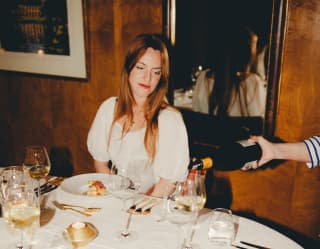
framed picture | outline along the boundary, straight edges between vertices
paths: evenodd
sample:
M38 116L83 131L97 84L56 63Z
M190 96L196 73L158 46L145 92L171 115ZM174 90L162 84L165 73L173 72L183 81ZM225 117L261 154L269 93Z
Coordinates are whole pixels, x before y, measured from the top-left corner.
M82 0L18 0L16 1L6 1L2 4L0 12L0 70L30 73L86 79L87 75L85 53L84 22Z

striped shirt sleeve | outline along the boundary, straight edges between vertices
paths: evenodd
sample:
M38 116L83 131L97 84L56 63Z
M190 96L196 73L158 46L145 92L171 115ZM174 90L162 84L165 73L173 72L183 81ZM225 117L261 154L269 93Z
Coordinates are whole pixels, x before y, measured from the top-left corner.
M317 167L315 166L320 166L320 135L316 135L318 136L309 137L311 138L304 140L304 142L306 146L310 157L310 162L306 165L310 168Z

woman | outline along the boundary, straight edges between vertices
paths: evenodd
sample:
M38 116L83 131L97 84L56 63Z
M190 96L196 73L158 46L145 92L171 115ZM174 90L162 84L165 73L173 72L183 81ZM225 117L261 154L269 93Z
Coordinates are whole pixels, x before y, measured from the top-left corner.
M209 113L222 117L229 116L238 116L242 117L253 116L259 116L264 117L265 112L266 90L266 82L265 77L261 77L257 72L253 72L253 66L257 57L257 35L247 27L241 27L231 31L224 43L224 47L220 49L218 59L214 68L214 81L211 93L209 97Z
M118 97L112 97L108 99L100 106L88 135L87 145L89 151L94 159L94 164L96 171L110 173L110 169L106 166L110 160L119 167L128 167L130 161L141 160L147 161L149 165L145 169L141 190L149 195L160 197L165 195L172 190L174 182L182 180L186 177L189 156L188 139L186 129L181 114L167 103L166 98L169 74L169 58L167 48L161 39L154 35L143 34L136 37L127 52L124 63Z

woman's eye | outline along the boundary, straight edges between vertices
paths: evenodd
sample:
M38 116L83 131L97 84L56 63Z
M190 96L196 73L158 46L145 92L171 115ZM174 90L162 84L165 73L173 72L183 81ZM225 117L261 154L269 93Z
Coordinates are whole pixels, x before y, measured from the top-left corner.
M139 66L136 66L136 69L141 70L143 70L143 67Z
M153 73L157 76L160 76L161 75L161 71L156 71Z

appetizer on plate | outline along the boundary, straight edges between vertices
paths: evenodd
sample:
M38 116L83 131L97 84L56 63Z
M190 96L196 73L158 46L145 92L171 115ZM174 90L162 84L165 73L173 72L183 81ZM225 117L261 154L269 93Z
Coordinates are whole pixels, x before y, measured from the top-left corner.
M89 196L100 196L108 194L105 186L101 181L97 180L89 180L88 182L89 188L87 192L86 190L86 195Z

